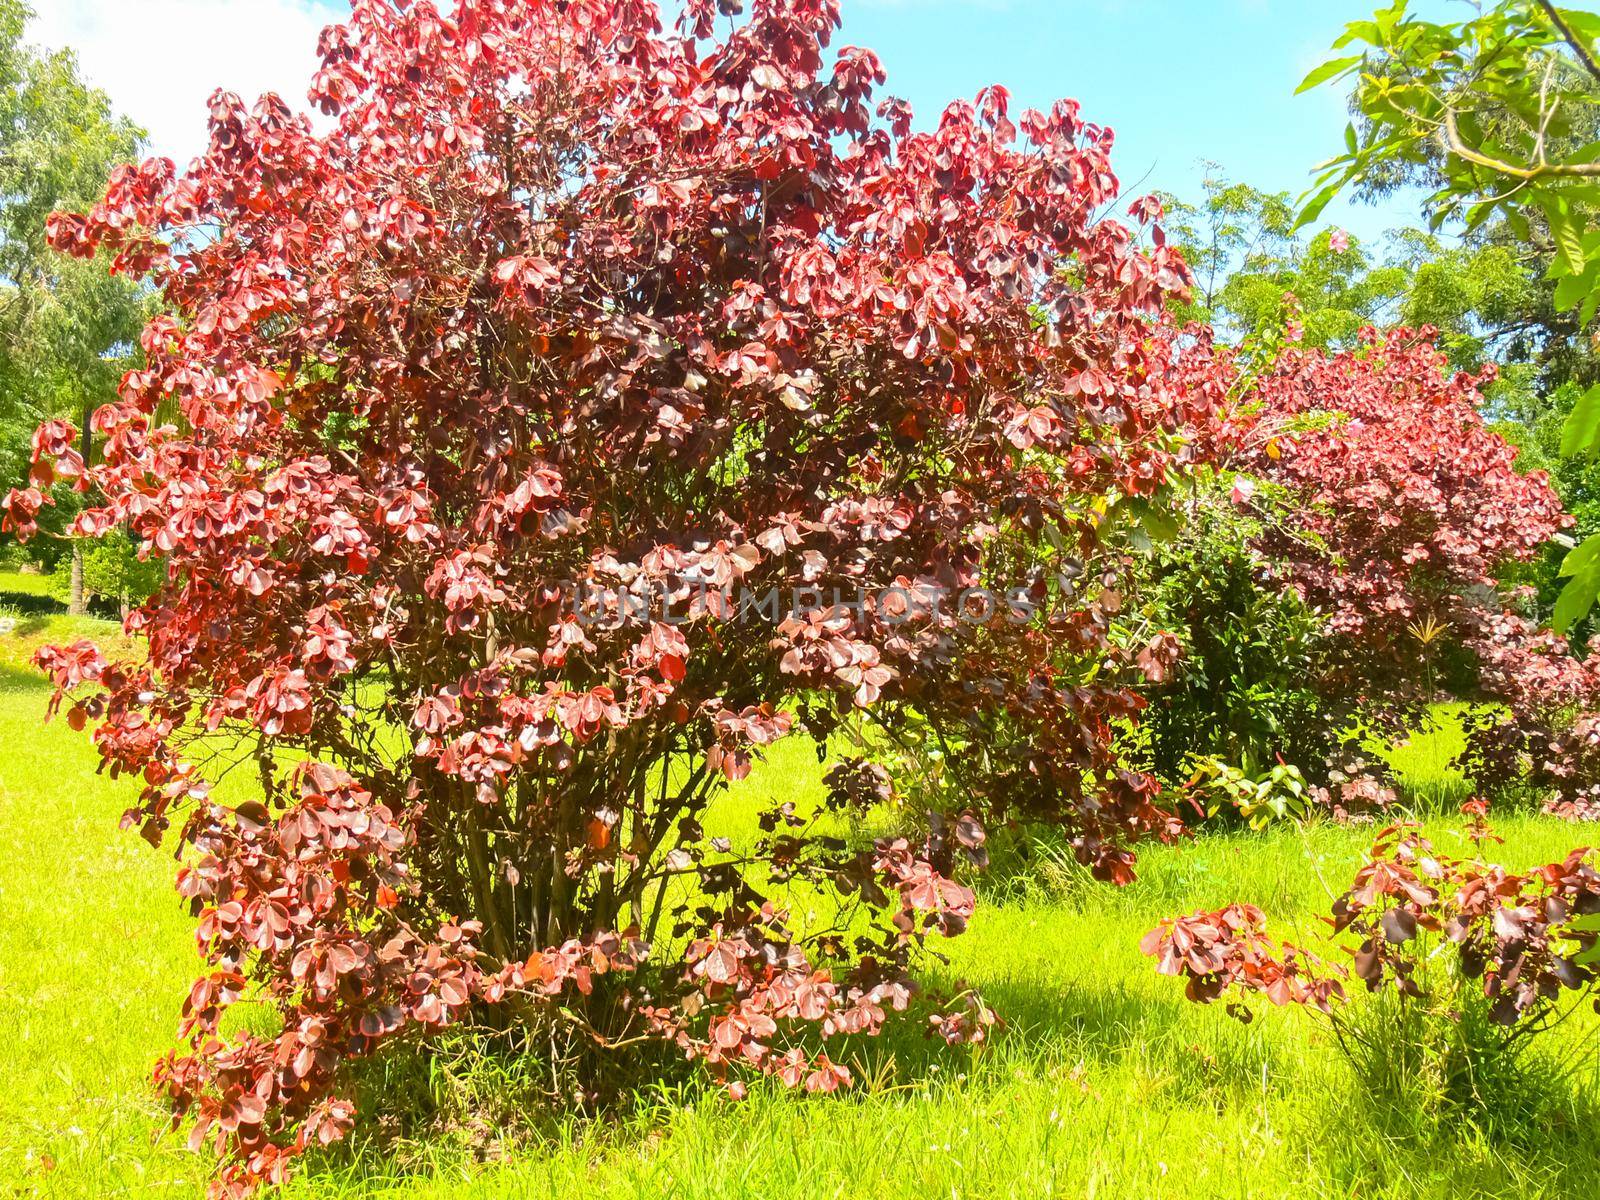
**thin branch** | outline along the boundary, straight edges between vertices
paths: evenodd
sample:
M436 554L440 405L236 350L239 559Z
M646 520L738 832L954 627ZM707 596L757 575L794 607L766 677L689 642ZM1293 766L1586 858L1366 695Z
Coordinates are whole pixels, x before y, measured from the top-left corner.
M1548 62L1540 88L1540 104L1541 118L1538 128L1536 142L1536 161L1542 165L1548 163L1546 151L1548 128L1559 106L1559 99L1555 105L1548 104L1549 89L1556 65L1556 57L1552 55Z
M1540 6L1589 73L1600 81L1600 66L1589 50L1566 22L1550 0L1539 0Z
M1447 108L1443 126L1445 145L1450 152L1469 162L1508 176L1530 182L1544 178L1587 178L1600 177L1600 163L1566 163L1520 166L1491 157L1467 145L1460 135L1454 110Z

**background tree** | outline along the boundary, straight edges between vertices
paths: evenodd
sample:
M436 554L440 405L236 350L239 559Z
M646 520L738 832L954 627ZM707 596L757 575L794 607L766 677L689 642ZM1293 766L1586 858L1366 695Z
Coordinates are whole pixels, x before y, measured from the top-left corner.
M1476 375L1454 370L1428 331L1367 331L1357 347L1335 353L1288 343L1265 371L1230 382L1236 401L1191 444L1205 469L1184 494L1185 524L1172 541L1154 549L1132 602L1141 619L1177 634L1185 653L1166 679L1146 689L1152 704L1137 741L1161 776L1176 783L1208 757L1253 774L1283 760L1318 787L1347 784L1363 738L1405 735L1426 722L1432 705L1445 698L1506 706L1483 710L1486 725L1516 765L1537 745L1548 763L1574 762L1567 736L1574 714L1594 705L1593 666L1573 659L1559 639L1528 619L1520 572L1569 520L1542 473L1520 469L1517 451L1484 421L1480 386L1496 374L1492 363ZM1478 773L1485 787L1510 782L1500 766Z
M1213 164L1203 185L1205 199L1195 206L1167 196L1167 230L1197 276L1194 297L1179 308L1180 317L1212 324L1217 338L1230 342L1258 335L1286 319L1289 295L1300 345L1321 349L1345 349L1359 345L1363 327L1432 326L1454 365L1474 372L1486 362L1527 357L1525 313L1538 287L1526 264L1501 242L1450 244L1435 234L1416 228L1400 228L1372 244L1336 228L1301 234L1293 202L1287 193L1268 194L1247 184L1229 182ZM1491 389L1492 401L1508 411L1521 411L1520 393L1532 381L1525 371ZM1519 396L1500 395L1508 387L1518 388Z
M45 417L70 416L82 431L81 453L91 455L89 412L114 394L118 378L136 359L137 339L147 308L137 282L107 274L103 264L73 259L50 252L45 239L46 218L55 210L85 206L100 194L113 168L138 156L143 133L129 122L116 116L106 95L81 81L70 51L41 52L23 42L30 11L20 0L0 0L0 280L0 464L0 478L9 486L26 478L32 429ZM73 611L83 611L83 548L73 546L70 599ZM60 544L48 538L35 557L49 566L60 552Z
M1362 326L1392 319L1409 280L1404 268L1374 261L1370 252L1339 231L1325 230L1309 240L1296 236L1294 207L1287 194L1265 193L1247 184L1228 181L1212 164L1203 185L1204 199L1194 206L1167 196L1169 236L1179 245L1196 276L1195 295L1180 315L1212 325L1219 340L1234 341L1254 335L1283 318L1285 295L1294 295L1304 342L1323 348L1351 344Z
M1415 182L1433 189L1424 203L1433 229L1452 226L1514 247L1535 247L1548 265L1549 311L1536 304L1523 326L1543 362L1558 373L1543 379L1541 395L1556 396L1567 381L1589 382L1591 349L1582 345L1600 304L1600 233L1593 216L1600 206L1600 14L1558 7L1547 0L1512 0L1474 6L1465 20L1438 22L1416 16L1407 0L1399 0L1367 20L1350 23L1334 49L1362 46L1362 52L1329 60L1308 75L1301 88L1352 79L1355 120L1347 129L1345 151L1325 165L1299 219L1313 221L1330 199L1346 186L1380 191ZM1591 535L1559 568L1568 581L1553 609L1556 623L1563 630L1589 611L1600 592L1600 535ZM1592 454L1600 445L1600 386L1591 386L1575 396L1563 419L1562 454Z

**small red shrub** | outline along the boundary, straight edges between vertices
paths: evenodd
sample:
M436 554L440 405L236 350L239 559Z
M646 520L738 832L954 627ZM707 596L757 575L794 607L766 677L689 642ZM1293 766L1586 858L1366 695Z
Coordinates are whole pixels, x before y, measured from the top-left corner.
M1246 904L1166 922L1146 935L1141 949L1159 958L1162 973L1186 977L1188 998L1205 1003L1227 994L1264 993L1276 1003L1310 1004L1331 1013L1330 1001L1344 999L1342 981L1352 974L1371 991L1391 989L1419 1001L1435 945L1441 943L1451 951L1454 976L1481 991L1490 1021L1508 1029L1508 1038L1539 1030L1554 1012L1564 992L1592 993L1598 976L1588 954L1598 937L1585 918L1600 912L1600 878L1585 849L1574 850L1567 858L1520 875L1483 859L1459 860L1441 855L1413 829L1397 825L1384 829L1347 890L1332 905L1331 926L1351 958L1350 972L1269 940L1262 913ZM1480 825L1477 834L1480 845L1490 837Z

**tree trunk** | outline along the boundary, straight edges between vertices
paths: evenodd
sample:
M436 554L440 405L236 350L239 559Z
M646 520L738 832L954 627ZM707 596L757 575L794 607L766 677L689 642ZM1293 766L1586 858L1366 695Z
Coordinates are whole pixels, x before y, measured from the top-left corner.
M87 602L84 583L84 548L81 540L74 539L72 550L68 613L74 616L84 616L87 612ZM81 455L86 469L92 457L92 407L86 403L83 408L81 427Z
M70 615L81 616L86 614L87 608L84 584L84 550L81 541L74 541L72 551L68 611Z

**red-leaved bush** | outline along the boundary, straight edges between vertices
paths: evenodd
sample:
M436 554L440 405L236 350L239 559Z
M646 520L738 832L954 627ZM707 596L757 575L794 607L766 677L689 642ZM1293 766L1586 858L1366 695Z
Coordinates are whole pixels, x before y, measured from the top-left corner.
M916 948L962 930L974 907L956 864L982 857L986 825L1018 818L1057 825L1099 877L1127 881L1137 838L1176 832L1149 779L1119 767L1112 729L1141 706L1107 637L1119 599L1094 566L1099 497L1153 495L1169 475L1171 437L1213 395L1161 316L1188 273L1154 229L1154 250L1099 211L1116 196L1108 133L1066 103L1012 117L1001 87L949 108L931 131L915 133L903 102L872 103L884 70L868 50L826 50L839 18L835 0L756 0L746 21L713 42L711 0L692 0L671 31L648 0L462 0L446 15L431 3L355 0L349 21L324 32L312 98L332 122L325 134L275 98L213 97L208 151L183 174L163 159L120 170L92 212L52 218L52 244L151 281L168 306L143 334L147 363L93 419L101 452L85 463L66 423L39 430L33 483L6 500L8 527L27 535L52 480L73 480L90 498L78 535L125 528L168 563L167 583L127 623L148 640L148 661L111 663L86 643L42 654L73 725L89 724L107 768L140 788L126 821L155 843L175 836L207 971L185 1004L184 1046L157 1073L176 1115L224 1159L223 1193L282 1178L295 1155L347 1132L349 1062L487 1010L516 1027L571 1022L598 1048L664 1038L727 1079L754 1070L821 1092L850 1079L825 1046L907 1007ZM768 806L753 841L728 838L711 801L767 745L800 729L817 739L865 714L887 744L906 721L936 730L960 776L956 804L876 843L837 832L887 785L864 763L844 768L819 813ZM259 777L262 801L229 808L210 798L207 779L236 763ZM273 1029L224 1035L222 1014L245 994L272 1005ZM931 1019L949 1040L981 1037L992 1017L974 1000ZM979 585L1028 604L968 605L957 602ZM790 921L795 900L822 916Z
M1459 992L1454 1008L1446 999L1446 1014L1459 1023L1462 1004L1482 1002L1487 1019L1512 1039L1536 1033L1559 1014L1563 993L1590 994L1596 986L1594 914L1600 913L1600 878L1586 849L1575 850L1563 860L1518 875L1481 857L1459 860L1441 854L1413 828L1397 824L1383 829L1347 891L1332 904L1331 926L1352 960L1349 970L1268 938L1263 913L1247 904L1166 921L1146 935L1140 948L1159 959L1159 972L1185 978L1187 998L1204 1004L1229 995L1233 1014L1250 1019L1244 1000L1259 993L1275 1004L1310 1005L1334 1016L1346 998L1343 984L1352 974L1372 992L1392 989L1402 997L1422 1001L1427 990ZM1439 976L1438 957L1447 951L1449 976ZM1489 837L1481 825L1476 831L1480 845Z
M1505 609L1495 592L1497 576L1507 564L1528 560L1569 521L1543 473L1519 474L1513 465L1517 451L1486 426L1478 410L1485 377L1451 373L1429 330L1366 331L1361 348L1333 355L1290 346L1216 435L1228 463L1285 491L1294 519L1271 523L1262 551L1287 567L1287 583L1324 616L1336 650L1323 671L1329 691L1376 701L1426 700L1427 622L1435 621L1471 645L1495 637L1485 622Z
M1565 641L1516 611L1522 597L1498 584L1508 568L1527 561L1570 521L1543 472L1518 473L1513 449L1478 413L1486 375L1452 374L1429 329L1383 333L1367 330L1360 348L1335 355L1291 346L1241 394L1245 397L1202 433L1200 444L1212 459L1261 481L1259 489L1235 489L1235 500L1270 514L1259 547L1281 586L1291 587L1322 616L1328 635L1314 682L1334 723L1358 715L1371 726L1400 732L1414 726L1432 702L1446 695L1505 704L1473 712L1464 766L1482 787L1494 789L1529 780L1561 810L1578 816L1591 803L1600 753L1600 662L1575 660Z

